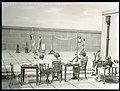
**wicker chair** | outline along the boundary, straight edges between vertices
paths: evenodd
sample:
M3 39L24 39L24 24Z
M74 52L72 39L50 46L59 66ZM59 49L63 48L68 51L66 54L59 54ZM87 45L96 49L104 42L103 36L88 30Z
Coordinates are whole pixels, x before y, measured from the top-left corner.
M53 61L52 64L52 83L55 77L56 77L55 74L56 73L57 73L57 79L59 76L58 75L60 75L61 76L60 79L60 83L62 79L62 66L62 65L60 61Z

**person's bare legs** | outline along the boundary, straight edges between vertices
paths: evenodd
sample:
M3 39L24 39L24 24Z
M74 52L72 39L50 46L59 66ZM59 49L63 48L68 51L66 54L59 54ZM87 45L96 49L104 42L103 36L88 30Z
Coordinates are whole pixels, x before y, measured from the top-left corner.
M100 82L101 81L102 81L103 74L103 70L102 69L100 70L99 68L98 73L98 75L96 75L96 81Z

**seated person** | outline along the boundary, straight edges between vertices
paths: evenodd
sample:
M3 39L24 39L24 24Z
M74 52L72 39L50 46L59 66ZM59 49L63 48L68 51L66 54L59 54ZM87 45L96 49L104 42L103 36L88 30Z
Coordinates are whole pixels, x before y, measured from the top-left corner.
M36 60L34 63L38 65L38 68L40 63L42 66L41 71L47 74L47 77L46 82L50 82L49 77L51 70L52 69L48 67L44 67L46 66L44 65L48 63L45 63L43 59L44 59L44 55L42 54L39 55L39 60Z
M81 70L85 68L85 65L88 58L86 55L86 52L84 50L81 54L81 57L80 62L77 63L79 63L81 67L80 68ZM72 79L78 79L77 75L78 71L78 67L73 67L73 75Z
M97 68L102 66L101 61L102 61L100 55L98 55L98 58L95 62L95 67L91 70L94 70L93 75L96 75L97 73Z
M60 54L59 53L55 53L54 55L55 59L52 60L55 61L60 61L61 62L60 58L59 60ZM59 77L57 76L53 76L57 78ZM54 75L55 75L55 74L54 73Z
M95 53L93 53L94 57L93 64L93 69L91 70L95 70L96 62L96 60L97 62L100 57L100 50L99 50Z
M107 56L105 59L105 62L104 62L102 67L96 69L98 69L98 74L95 79L97 81L102 81L103 80L104 72L104 67L112 67L113 62L111 60L111 56ZM106 69L106 73L105 74L109 73L108 72L108 69Z

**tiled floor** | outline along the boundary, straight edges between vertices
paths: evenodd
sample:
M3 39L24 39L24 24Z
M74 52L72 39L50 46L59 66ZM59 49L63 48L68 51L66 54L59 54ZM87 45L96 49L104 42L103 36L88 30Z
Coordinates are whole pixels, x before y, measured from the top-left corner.
M93 54L92 52L88 52L89 60L87 67L87 74L88 72L87 77L88 78L87 81L84 77L84 74L80 74L80 81L71 79L72 75L72 67L69 67L68 69L69 71L67 73L67 82L64 82L64 68L63 71L63 81L62 79L61 83L55 79L53 83L47 85L45 81L45 80L44 76L42 79L42 83L40 85L36 85L35 81L36 79L34 75L35 72L31 72L34 70L29 70L25 73L29 74L29 73L33 75L34 76L28 77L27 78L26 76L25 81L22 86L19 84L18 79L15 79L14 84L10 87L8 84L8 80L6 79L2 79L2 89L119 89L119 83L113 82L115 81L109 81L105 83L107 84L103 84L103 82L97 82L94 80L95 76L91 76L92 61L94 59ZM20 74L20 66L24 63L31 63L36 60L33 58L33 54L32 53L28 53L28 54L23 52L19 53L15 53L15 51L2 51L2 71L6 69L9 70L10 66L9 68L9 63L13 63L14 65L15 74ZM67 62L74 58L74 54L76 53L72 52L59 52L61 56L62 57L60 57L62 61ZM53 55L47 55L46 53L45 59L47 62L51 62L54 57Z
M19 84L17 80L15 81L11 87L9 87L8 82L8 80L7 79L3 79L2 82L2 89L119 89L119 83L113 82L115 81L107 82L105 83L107 84L103 84L103 82L97 82L93 79L95 78L93 76L92 78L90 74L86 76L89 78L87 80L85 79L83 73L80 79L80 81L71 79L72 73L71 76L70 75L67 79L67 82L64 81L64 77L63 79L60 83L58 80L54 80L53 83L51 83L47 85L45 81L45 78L42 78L42 83L38 85L36 85L35 80L36 80L35 77L27 78L25 78L25 81L22 86Z

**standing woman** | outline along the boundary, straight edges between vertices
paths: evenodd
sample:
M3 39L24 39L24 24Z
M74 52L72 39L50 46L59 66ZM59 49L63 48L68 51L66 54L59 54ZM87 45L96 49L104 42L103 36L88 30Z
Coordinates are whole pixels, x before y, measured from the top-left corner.
M79 54L81 59L81 55L82 51L86 51L86 48L85 39L86 38L82 39L80 50L80 53Z
M80 52L82 47L81 48L82 44L82 39L80 35L78 38L78 52Z
M30 52L31 50L34 54L35 57L36 46L35 41L32 34L31 36L30 34L30 40L32 41L31 45L31 49Z

